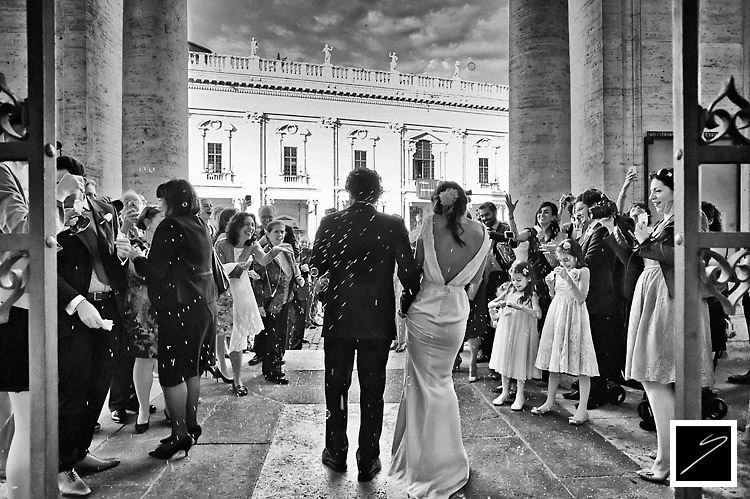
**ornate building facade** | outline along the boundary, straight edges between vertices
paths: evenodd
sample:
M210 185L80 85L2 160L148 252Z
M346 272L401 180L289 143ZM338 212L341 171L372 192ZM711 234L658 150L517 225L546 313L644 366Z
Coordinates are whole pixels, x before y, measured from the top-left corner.
M508 184L508 87L462 80L458 74L449 79L399 73L393 56L389 71L334 66L328 53L323 64L264 59L254 53L247 57L220 55L204 51L192 44L189 59L189 178L202 197L211 199L215 206L236 206L254 212L264 204L275 204L278 213L295 219L301 229L313 232L325 211L344 208L348 199L344 181L353 168L376 169L383 179L384 192L378 209L404 217L413 227L429 206L429 194L439 180L455 180L472 192L472 204L498 199Z

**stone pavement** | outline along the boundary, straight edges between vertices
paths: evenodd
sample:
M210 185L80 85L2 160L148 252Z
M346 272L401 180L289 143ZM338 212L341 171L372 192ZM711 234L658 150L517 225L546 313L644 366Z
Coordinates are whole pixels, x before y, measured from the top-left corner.
M406 498L403 490L386 475L406 353L391 353L388 365L385 415L380 454L385 468L370 484L357 483L355 455L359 417L358 405L359 391L355 372L351 393L349 436L351 447L346 474L333 473L319 463L324 437L323 352L315 331L308 331L307 350L287 352L285 366L290 385L278 386L264 382L258 366L244 368L243 379L251 394L237 399L226 385L204 377L199 418L204 434L185 460L160 461L146 456L169 431L163 417L163 399L156 380L152 397L159 410L151 419L151 429L141 436L134 433L133 423L124 426L113 423L106 409L101 416L102 431L96 435L93 450L99 456L121 458L122 464L112 470L84 478L93 490L92 498L134 499L139 498ZM640 481L633 472L649 463L648 453L655 448L655 434L640 430L635 409L642 393L629 389L626 401L620 406L607 405L591 412L591 422L579 428L566 424L573 404L558 397L558 412L541 417L532 415L527 409L544 401L543 390L530 382L528 404L522 413L511 412L509 406L492 406L494 381L488 379L486 364L480 364L481 381L469 384L466 368L453 375L462 413L462 429L472 471L471 480L463 492L466 498L540 497L551 498L673 498L673 489ZM745 357L721 360L716 384L731 407L727 418L739 419L738 427L743 428L749 388L725 384L727 374L744 372L748 363ZM703 496L719 498L750 498L750 452L740 443L740 487L733 489L706 489ZM463 367L469 361L465 351Z

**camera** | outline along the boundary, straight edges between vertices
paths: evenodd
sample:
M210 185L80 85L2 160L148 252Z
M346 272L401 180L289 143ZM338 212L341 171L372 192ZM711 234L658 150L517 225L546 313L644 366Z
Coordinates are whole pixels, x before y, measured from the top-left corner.
M513 231L504 231L504 237L509 241L513 240L515 236Z
M614 215L618 212L616 203L606 198L605 198L588 208L589 216L593 219L597 219L606 218L610 217Z

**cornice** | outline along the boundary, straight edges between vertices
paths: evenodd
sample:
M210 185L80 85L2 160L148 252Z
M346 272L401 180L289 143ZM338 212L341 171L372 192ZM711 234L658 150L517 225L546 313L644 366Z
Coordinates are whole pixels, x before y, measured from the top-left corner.
M436 99L391 95L379 95L375 93L354 92L343 90L306 88L292 85L277 85L259 82L254 83L220 80L199 79L191 77L188 81L188 88L193 89L254 94L259 95L287 96L291 94L304 97L308 99L331 100L356 103L367 102L374 104L402 107L419 107L427 105L458 109L469 109L483 111L508 112L507 108L500 107L449 101L444 99Z

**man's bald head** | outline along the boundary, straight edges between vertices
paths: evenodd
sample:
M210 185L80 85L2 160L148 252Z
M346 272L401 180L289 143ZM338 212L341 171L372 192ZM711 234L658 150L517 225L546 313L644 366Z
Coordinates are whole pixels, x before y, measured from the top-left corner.
M276 218L276 211L274 205L263 205L259 210L258 214L260 225L265 231L266 225Z

